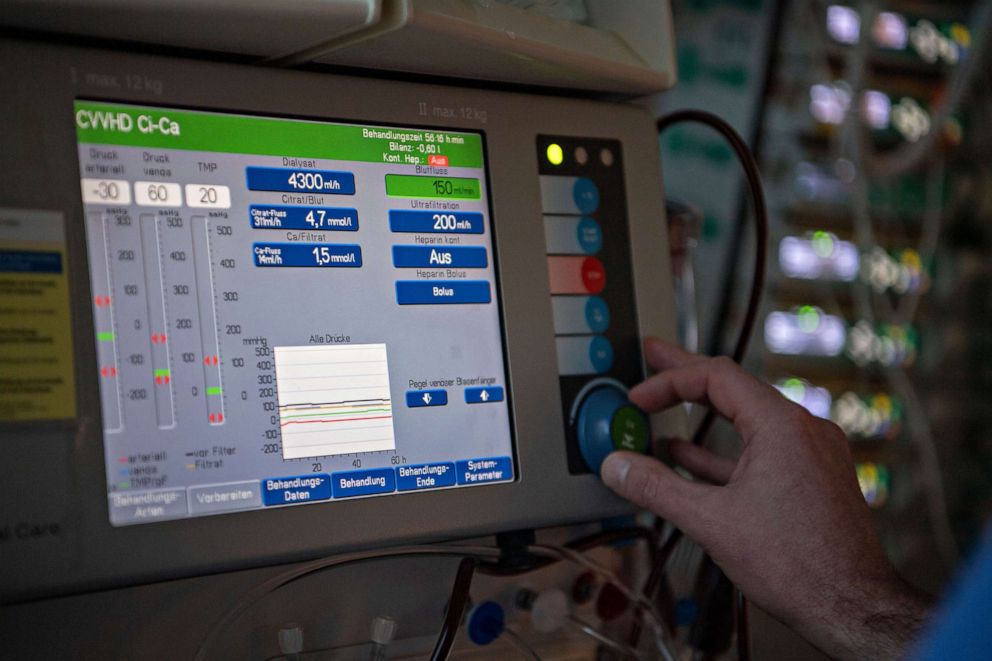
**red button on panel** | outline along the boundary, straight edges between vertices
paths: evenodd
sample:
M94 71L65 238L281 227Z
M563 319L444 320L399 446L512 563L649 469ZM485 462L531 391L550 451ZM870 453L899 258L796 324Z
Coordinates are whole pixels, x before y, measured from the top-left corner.
M595 257L573 256L548 256L548 263L551 293L555 295L570 294L599 294L605 286L605 270L601 261Z
M605 269L601 261L594 257L586 257L582 264L582 281L587 291L591 294L599 294L604 289L606 281Z

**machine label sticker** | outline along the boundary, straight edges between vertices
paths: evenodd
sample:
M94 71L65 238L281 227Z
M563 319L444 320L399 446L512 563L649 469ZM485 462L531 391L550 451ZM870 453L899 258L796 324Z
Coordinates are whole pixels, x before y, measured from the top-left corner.
M76 399L66 251L63 215L54 211L0 208L0 422L69 419L76 417Z

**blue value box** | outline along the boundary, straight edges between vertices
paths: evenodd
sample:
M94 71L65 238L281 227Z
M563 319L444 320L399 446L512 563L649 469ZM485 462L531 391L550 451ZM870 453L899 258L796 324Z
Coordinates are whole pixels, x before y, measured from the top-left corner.
M448 401L447 391L444 389L429 389L427 390L413 390L407 391L405 396L407 407L412 408L438 406L446 406Z
M395 492L395 474L393 468L383 468L381 469L374 469L333 473L331 477L334 498L342 498Z
M440 488L454 486L456 482L456 476L455 465L449 461L442 463L437 463L396 467L397 490L402 491L409 491Z
M389 210L389 216L390 228L392 232L416 233L454 233L477 234L483 233L483 214L476 212L447 212L425 211Z
M261 481L262 497L265 506L296 504L331 499L331 477L326 474L307 474L297 476L274 478L266 478Z
M497 402L503 401L504 397L504 389L500 386L488 386L484 387L467 387L464 392L466 403L471 404Z
M393 263L396 268L412 268L416 267L431 268L449 267L454 268L484 268L488 266L487 248L482 246L447 247L396 245L393 248Z
M496 458L487 458L458 461L456 465L458 484L461 485L493 482L508 481L513 479L512 460L508 457L498 457Z
M398 305L462 304L486 304L491 303L491 290L489 281L397 281L395 285Z
M249 210L249 218L252 229L271 229L280 230L285 229L327 231L358 231L358 210L351 208L340 208L313 206L259 205L250 205Z
M253 248L253 256L256 267L362 267L361 246L345 244L296 243L254 243Z
M246 170L246 181L248 190L299 193L316 193L340 195L352 195L356 192L354 175L349 172L322 170L249 166Z

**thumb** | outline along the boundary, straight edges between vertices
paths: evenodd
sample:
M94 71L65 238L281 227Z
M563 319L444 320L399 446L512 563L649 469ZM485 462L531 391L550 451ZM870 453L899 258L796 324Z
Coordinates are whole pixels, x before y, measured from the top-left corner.
M714 527L708 524L714 517L718 488L685 479L657 459L640 454L623 451L610 453L601 466L601 477L604 483L619 495L671 522L677 527L701 544L706 545L709 540L700 538Z

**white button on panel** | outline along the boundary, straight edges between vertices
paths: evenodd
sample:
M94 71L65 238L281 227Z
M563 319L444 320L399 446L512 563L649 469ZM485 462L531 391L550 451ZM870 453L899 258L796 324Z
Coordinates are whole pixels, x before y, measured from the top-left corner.
M214 184L187 184L185 187L187 206L194 208L210 208L227 209L231 207L231 197L230 190L228 186Z
M168 207L182 207L182 193L180 185L175 183L139 181L135 183L135 196L137 204L141 206Z
M131 203L130 183L125 180L119 180L88 178L81 178L81 189L83 202L87 204L127 205Z

